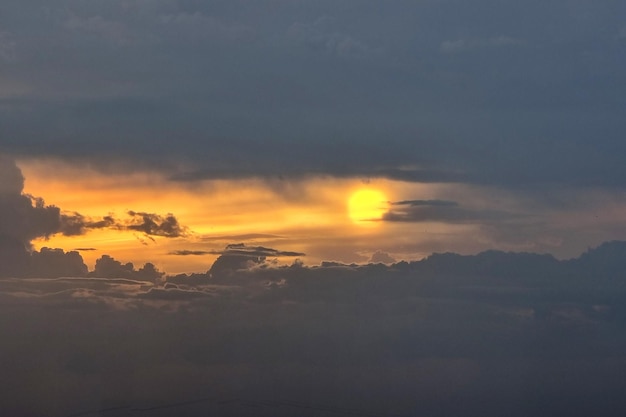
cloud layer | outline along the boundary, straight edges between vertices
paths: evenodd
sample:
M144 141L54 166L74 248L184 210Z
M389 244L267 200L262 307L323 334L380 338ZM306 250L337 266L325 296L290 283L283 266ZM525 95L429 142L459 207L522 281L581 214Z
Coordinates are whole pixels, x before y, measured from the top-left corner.
M312 268L296 261L292 266L263 268L253 265L233 272L225 281L204 273L203 281L187 275L159 283L137 278L114 276L130 268L106 257L96 269L114 271L110 278L0 279L0 331L13 337L0 346L0 359L5 377L13 382L0 396L3 409L16 415L106 413L117 417L146 412L156 415L177 414L291 415L307 411L316 415L487 415L580 415L595 412L615 417L626 411L621 380L626 365L620 358L626 343L624 336L626 284L622 276L626 254L626 242L610 242L565 262L546 255L489 251L473 256L437 253L420 262L353 266L334 264Z
M8 7L0 20L0 57L3 61L0 101L1 150L27 156L53 154L107 165L111 155L132 161L127 168L151 166L182 180L266 176L290 178L309 174L368 177L382 176L401 180L437 182L458 181L512 187L535 185L623 186L624 84L624 23L618 18L621 5L615 0L599 2L559 0L550 4L481 1L407 2L348 1L341 5L324 0L311 7L287 2L225 2L121 1L82 3L66 1L53 5L40 0Z

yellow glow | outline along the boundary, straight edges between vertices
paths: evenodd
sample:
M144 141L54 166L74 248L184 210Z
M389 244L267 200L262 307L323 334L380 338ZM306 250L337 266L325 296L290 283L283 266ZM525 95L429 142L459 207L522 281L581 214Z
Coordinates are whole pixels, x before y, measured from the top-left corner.
M374 225L376 220L380 220L385 212L388 210L388 200L383 192L375 189L361 189L351 194L348 204L348 212L351 219L355 224L364 225Z

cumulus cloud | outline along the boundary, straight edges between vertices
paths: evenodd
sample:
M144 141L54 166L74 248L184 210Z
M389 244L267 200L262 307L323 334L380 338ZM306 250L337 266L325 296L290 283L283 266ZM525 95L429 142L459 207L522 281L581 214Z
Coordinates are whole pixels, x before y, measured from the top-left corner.
M36 277L83 277L87 275L88 269L78 251L71 251L66 253L60 249L52 249L44 247L39 251L33 251L31 255L31 266L29 275Z
M164 273L159 271L152 263L147 263L142 267L140 269L136 270L133 263L129 262L124 264L108 255L104 255L96 260L94 271L89 274L92 276L102 278L122 278L142 280L152 281L156 281L160 280Z
M213 252L220 255L214 263L208 272L208 276L213 279L217 279L232 276L232 274L239 270L245 270L259 266L267 266L267 258L306 256L304 253L289 251L285 251L259 246L253 247L247 246L241 242L237 244L229 244L223 251Z
M30 265L30 256L28 252L31 240L40 237L46 237L58 232L60 225L60 209L53 206L46 206L42 199L23 194L24 179L20 170L12 159L0 154L0 271L0 275L23 274Z
M382 251L375 251L377 252L373 253L369 261L369 262L374 263L376 263L391 264L396 262L396 260L387 253Z

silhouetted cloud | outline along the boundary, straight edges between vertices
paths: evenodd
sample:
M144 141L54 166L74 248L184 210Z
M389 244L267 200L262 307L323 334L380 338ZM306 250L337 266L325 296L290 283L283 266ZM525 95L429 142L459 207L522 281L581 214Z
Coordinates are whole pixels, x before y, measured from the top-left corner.
M169 255L184 256L201 256L215 254L213 251L191 250L177 250L168 253Z
M103 217L101 220L96 220L87 218L79 213L76 212L72 213L63 213L60 218L61 224L59 232L67 236L84 235L89 229L97 229L110 228L116 224L116 220L111 215Z
M179 223L175 216L171 214L171 213L163 216L158 214L142 212L128 211L127 214L132 218L130 221L120 224L119 227L130 230L142 232L149 236L176 237L181 237L187 235L187 229Z
M213 254L228 255L238 255L254 257L290 257L305 256L305 254L303 253L291 251L281 251L276 249L259 246L246 246L244 243L228 244L223 251L214 251Z
M519 215L499 210L487 209L465 208L455 201L439 200L404 200L406 201L390 202L391 207L389 211L383 214L382 220L392 222L420 222L439 221L449 223L459 223L489 221L494 222L509 220L519 218Z
M31 255L31 267L28 275L35 277L83 277L87 275L88 269L79 253L75 251L65 253L62 249L52 249L44 247L39 251L33 251Z
M153 281L159 281L164 274L164 273L157 270L155 266L151 263L147 263L137 271L132 263L130 262L124 264L108 255L104 255L96 260L94 271L89 274L92 276L102 278L123 278Z
M153 240L152 236L157 236L169 238L182 237L187 236L188 230L185 226L181 225L175 216L171 213L164 215L153 213L130 211L126 212L130 219L117 219L112 215L105 216L100 219L86 217L78 213L62 213L60 219L61 224L59 232L69 236L82 235L93 229L112 229L134 231L143 233L145 238Z
M397 261L387 253L382 251L377 251L371 255L370 262L373 263L378 263L389 264L394 263Z
M20 275L27 271L30 263L30 241L36 238L49 236L57 232L60 226L60 209L54 206L47 206L42 199L23 194L24 179L20 170L12 159L0 154L0 270L0 276L13 275Z
M456 201L440 200L402 200L404 201L393 202L389 203L393 206L407 206L414 207L423 206L446 207L454 207L459 205Z

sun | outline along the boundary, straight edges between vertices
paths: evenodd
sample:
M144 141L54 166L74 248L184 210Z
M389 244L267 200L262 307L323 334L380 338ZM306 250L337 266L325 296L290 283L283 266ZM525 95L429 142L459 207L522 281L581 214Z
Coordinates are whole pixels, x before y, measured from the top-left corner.
M377 224L376 221L381 219L384 213L386 213L388 209L388 199L382 191L368 188L369 189L360 189L351 194L348 203L348 213L351 220L356 224L364 226Z

